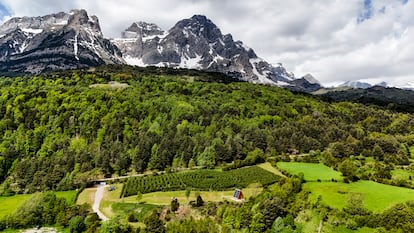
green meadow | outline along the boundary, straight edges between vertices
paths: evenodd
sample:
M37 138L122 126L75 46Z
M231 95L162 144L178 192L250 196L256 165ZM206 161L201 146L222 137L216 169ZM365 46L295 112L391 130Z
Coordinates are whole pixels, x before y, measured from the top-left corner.
M317 181L318 179L322 181L330 181L333 179L340 181L342 180L342 174L339 172L323 164L319 163L320 164L311 163L289 162L278 162L277 165L278 168L287 172L291 174L296 174L303 173L304 175L304 179L307 181Z
M286 171L291 174L304 173L304 178L307 182L303 185L303 189L309 191L311 194L311 200L316 201L320 195L323 203L331 207L340 209L345 207L350 196L354 194L360 194L363 199L365 207L374 212L380 212L398 203L402 203L407 201L414 200L414 190L405 188L382 184L372 181L367 181L363 180L347 184L342 182L342 178L341 173L321 164L290 162L279 162L277 165L279 169ZM392 172L393 178L404 179L408 179L411 173L405 170L397 169ZM332 178L340 182L331 182ZM314 182L318 180L322 182Z
M25 194L23 195L18 195L7 197L0 197L0 218L4 217L5 216L14 212L18 207L32 196L31 194Z
M414 200L414 190L405 188L382 184L371 181L360 181L347 184L340 182L309 182L304 184L303 188L311 192L311 197L315 202L320 195L322 198L322 202L329 206L340 209L346 206L349 196L353 194L361 194L365 207L374 212L380 212L398 203L402 203L410 200Z
M0 218L12 213L17 210L20 205L31 198L33 194L19 194L21 195L17 195L6 197L0 197ZM57 197L64 198L66 199L67 203L72 204L74 204L76 200L75 201L77 191L73 190L69 191L53 192L55 193Z

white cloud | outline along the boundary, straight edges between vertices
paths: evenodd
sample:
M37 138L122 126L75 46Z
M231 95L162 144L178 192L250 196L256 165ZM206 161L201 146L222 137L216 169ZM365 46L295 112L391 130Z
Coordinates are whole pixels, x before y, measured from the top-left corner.
M348 80L361 80L374 82L378 80L401 85L414 79L414 46L411 41L414 37L414 0L372 0L370 17L359 23L358 20L365 11L364 0L292 0L288 1L280 0L208 0L151 0L76 0L70 1L34 0L0 0L0 3L6 6L14 16L34 16L69 10L76 8L84 8L91 14L98 15L104 34L109 37L116 37L134 21L145 21L157 23L164 29L168 29L181 19L190 17L195 14L204 14L219 26L223 33L232 33L235 40L241 40L247 45L255 49L257 54L272 63L282 62L290 70L300 76L310 72L324 84L336 83Z

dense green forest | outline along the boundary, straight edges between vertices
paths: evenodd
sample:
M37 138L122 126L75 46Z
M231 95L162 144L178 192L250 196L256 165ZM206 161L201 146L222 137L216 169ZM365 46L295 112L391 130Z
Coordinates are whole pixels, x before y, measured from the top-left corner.
M1 190L3 194L24 193L47 190L66 190L82 187L95 178L170 168L193 166L211 167L232 162L237 165L250 164L272 157L288 160L290 155L309 153L316 156L329 166L347 168L351 157L360 155L375 157L378 165L366 173L348 174L350 178L359 178L379 180L388 178L381 171L390 164L408 165L410 156L409 147L414 145L414 115L391 111L383 108L346 102L330 103L306 94L297 94L275 87L238 82L233 82L228 78L221 79L222 75L194 71L154 68L135 68L124 66L107 66L90 70L77 70L24 77L0 78L0 180L3 184Z

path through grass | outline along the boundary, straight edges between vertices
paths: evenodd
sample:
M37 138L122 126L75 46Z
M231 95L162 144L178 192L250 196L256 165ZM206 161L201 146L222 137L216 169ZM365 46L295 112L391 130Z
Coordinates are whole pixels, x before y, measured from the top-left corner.
M276 168L272 166L269 162L267 162L262 164L256 165L259 167L263 169L273 173L279 176L284 177L286 176L280 171Z

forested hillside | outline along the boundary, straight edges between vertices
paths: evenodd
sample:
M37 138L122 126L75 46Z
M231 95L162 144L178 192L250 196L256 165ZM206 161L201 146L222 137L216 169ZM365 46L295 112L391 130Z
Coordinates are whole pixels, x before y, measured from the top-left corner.
M153 68L142 69L119 66L109 66L90 70L76 70L30 77L0 78L0 179L3 193L17 192L24 193L50 189L65 190L85 186L89 180L102 176L124 175L130 172L142 172L149 169L162 170L171 167L201 166L210 167L223 163L250 164L275 156L285 160L289 154L309 153L319 155L325 163L334 167L353 155L374 156L379 164L409 164L409 147L414 145L414 119L412 115L351 103L328 103L310 95L297 94L275 87L237 82L218 74ZM381 178L373 167L366 179Z
M352 89L340 91L330 91L321 95L325 97L337 101L350 101L357 102L365 104L370 104L387 107L389 109L405 112L414 113L414 91L410 90L406 90L395 88L387 88L379 86L375 86L367 89Z

